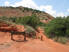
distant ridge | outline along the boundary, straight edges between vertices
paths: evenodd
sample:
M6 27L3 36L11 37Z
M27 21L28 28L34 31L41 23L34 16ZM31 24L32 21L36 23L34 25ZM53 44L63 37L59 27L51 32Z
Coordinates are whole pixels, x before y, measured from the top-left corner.
M54 17L47 13L43 11L38 10L30 8L19 6L21 7L0 7L0 18L1 16L12 17L17 17L30 16L33 14L34 14L41 18L42 19L53 19Z

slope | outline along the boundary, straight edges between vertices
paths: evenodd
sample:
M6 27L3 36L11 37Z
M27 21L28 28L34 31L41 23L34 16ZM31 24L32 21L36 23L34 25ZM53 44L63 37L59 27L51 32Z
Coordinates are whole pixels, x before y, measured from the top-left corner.
M69 46L63 45L59 43L54 42L53 40L49 39L42 33L44 31L40 31L43 29L39 29L40 32L39 35L42 35L44 39L43 40L42 42L40 39L35 39L27 38L28 41L26 42L18 42L12 41L10 37L11 37L9 32L0 32L0 52L69 52Z

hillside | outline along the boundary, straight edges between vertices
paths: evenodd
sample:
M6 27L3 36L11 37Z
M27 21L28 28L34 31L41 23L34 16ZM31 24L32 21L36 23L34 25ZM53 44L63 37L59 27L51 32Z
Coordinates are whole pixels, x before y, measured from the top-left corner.
M54 17L47 13L43 11L36 10L31 8L23 7L19 6L21 7L0 7L0 16L13 17L17 17L30 16L33 14L34 14L41 18L42 19L53 19Z
M46 35L48 34L45 34L44 28L48 27L47 26L47 23L51 20L55 18L49 14L42 11L37 10L29 8L23 7L19 6L21 7L0 7L0 52L69 52L69 45L67 44L63 44L53 41L55 40L49 39Z
M26 42L19 42L13 41L12 42L11 37L9 32L0 32L0 52L69 52L69 46L60 44L61 43L57 43L50 39L49 39L42 33L43 31L42 32L40 28L39 31L40 31L39 35L43 35L44 39L42 42L40 39L35 39L27 38L28 41ZM18 39L19 37L14 36L15 39ZM38 34L37 33L37 35L38 35Z

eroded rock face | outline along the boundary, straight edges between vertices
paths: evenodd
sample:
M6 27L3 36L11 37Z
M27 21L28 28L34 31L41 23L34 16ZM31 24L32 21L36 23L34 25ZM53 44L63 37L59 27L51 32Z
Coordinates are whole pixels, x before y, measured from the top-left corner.
M10 33L6 32L7 33L3 32L0 32L0 52L69 52L69 47L68 46L57 43L45 37L46 38L45 41L40 41L42 40L37 39L31 40L33 39L28 38L29 41L25 42L16 42L11 40L10 37ZM44 34L43 33L43 35L44 35ZM15 39L16 39L16 38L15 37ZM62 48L63 48L63 49L62 50Z
M20 32L24 32L24 26L20 25L15 25L17 26L12 25L8 26L8 24L3 25L5 24L0 24L1 25L0 30L2 32L7 33L5 34L10 33L10 34L9 34L11 38L9 39L12 39L11 35L12 31L13 31L16 32L14 31ZM24 35L22 34L13 34L14 36L12 37L16 40L24 40ZM7 35L4 34L5 38Z
M17 31L22 32L24 32L25 29L23 25L16 25Z
M16 42L11 40L11 34L8 32L1 32L0 30L0 52L69 52L69 47L55 42L47 38L43 33L44 32L43 29L42 30L39 26L38 31L39 29L39 33L36 34L37 38L39 38L39 36L41 40L37 39L34 39L34 40L30 38L27 38L28 41L26 42ZM24 30L24 26L18 25L16 26L19 32L25 31ZM19 40L23 40L24 37L21 35L20 36L18 35L19 36L14 35L14 39ZM8 30L10 28L11 28L11 30L15 29L15 28L7 27ZM6 29L6 27L4 28L2 29ZM41 41L42 40L44 41ZM63 49L62 50L62 48L63 48Z
M6 26L0 27L0 31L8 32L12 31L23 32L25 31L25 29L23 25L19 25L13 26L15 25L9 25L11 26ZM31 37L36 36L37 40L38 39L44 40L44 35L43 37L44 30L39 27L38 30L40 32L36 32L35 36L33 33L27 34L29 33L25 34L28 36L26 37L30 37L31 36ZM13 38L17 40L20 39L24 39L24 38L23 34L19 34L20 35L15 35ZM21 36L22 35L22 38L20 38ZM29 36L29 35L30 35L30 36Z
M36 38L41 40L44 41L44 39L45 41L44 30L39 27L38 26L38 31L40 32L36 32Z
M11 25L9 26L6 24L3 25L3 23L0 28L0 30L11 31L15 31L24 32L24 26L22 25L15 25L17 26Z

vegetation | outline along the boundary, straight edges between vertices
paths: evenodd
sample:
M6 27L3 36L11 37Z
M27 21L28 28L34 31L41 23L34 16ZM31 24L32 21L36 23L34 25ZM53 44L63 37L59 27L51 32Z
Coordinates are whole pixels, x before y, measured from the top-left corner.
M36 28L39 23L40 23L40 19L35 15L33 15L31 16L19 17L8 17L10 18L3 16L4 17L0 17L0 21L3 21L8 22L6 21L11 22L18 24L27 25L28 25L34 28Z
M0 7L0 12L1 10L0 14L2 14L0 16L12 17L16 17L14 16L19 17L31 16L35 14L37 15L35 16L39 16L37 17L44 19L49 19L49 18L53 19L53 16L52 16L47 13L46 13L43 11L38 10L30 8L20 6L18 7L14 7L10 6L8 7ZM8 14L9 12L9 16Z
M32 31L35 35L36 29L38 32L37 27L39 26L44 28L45 29L45 33L47 37L51 38L56 41L63 43L66 43L69 37L69 16L65 17L57 17L55 18L47 24L40 22L40 18L35 15L31 15L33 16L28 16L20 17L16 18L18 17L8 17L10 18L3 16L4 17L0 17L0 22L4 22L8 24L12 23L13 25L13 23L18 24L24 25L26 29L26 32L31 33Z
M36 30L38 29L36 29L38 25L40 22L40 20L37 16L33 15L31 16L20 17L16 18L18 17L8 17L10 18L3 16L4 17L0 17L0 21L1 23L4 22L7 24L7 23L11 24L10 23L14 24L12 23L24 25L26 30L25 30L27 34L28 32L28 36L34 38L35 38ZM32 34L32 35L31 36L31 34Z
M66 43L66 42L69 37L69 16L65 17L57 17L51 21L50 22L50 23L46 25L45 30L45 32L49 38L53 38L54 40L62 43ZM62 40L62 41L61 42L61 40Z
M26 25L25 26L26 31L25 29L25 31L28 35L30 37L35 38L36 34L36 30L30 26Z
M31 16L20 17L16 19L15 23L19 23L24 25L28 25L34 28L38 27L37 26L40 22L40 20L37 16L33 15Z
M54 18L48 14L44 12L42 12L38 10L32 9L31 8L27 8L27 7L15 7L15 8L14 7L5 7L4 11L6 8L10 8L10 9L17 9L17 11L21 11L26 13L26 12L30 12L31 10L32 13L31 16L27 15L26 16L25 15L20 17L14 16L13 17L2 16L2 17L0 17L0 24L1 22L4 22L8 24L21 24L21 25L24 25L26 29L26 31L29 33L31 32L34 32L35 33L37 31L38 31L37 28L39 26L42 27L43 29L45 29L45 33L47 37L52 38L54 40L62 43L66 43L69 37L69 16L66 17L56 17L56 18ZM41 22L41 20L48 20L48 19L54 19L47 24L46 23ZM35 16L34 14L36 14ZM11 12L14 13L14 12ZM25 12L25 11L27 11ZM37 17L37 16L39 16ZM3 7L2 7L3 8ZM37 14L38 13L38 14Z

